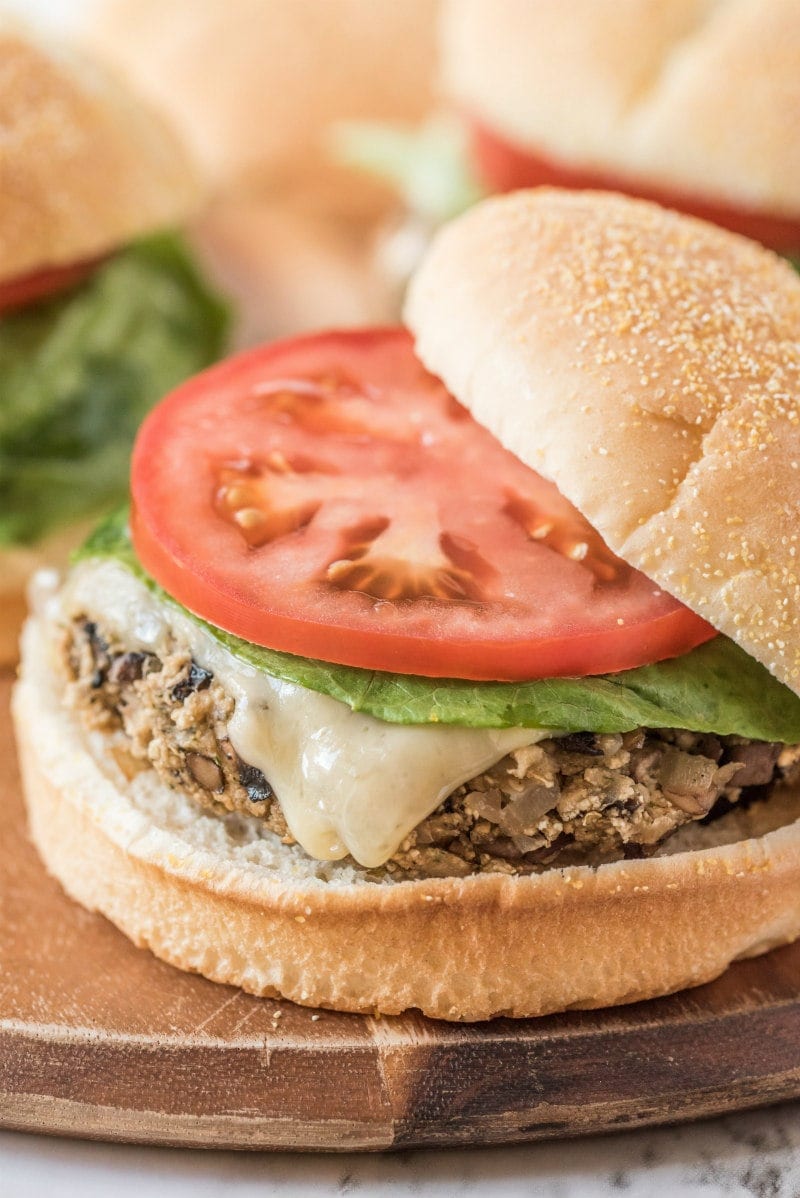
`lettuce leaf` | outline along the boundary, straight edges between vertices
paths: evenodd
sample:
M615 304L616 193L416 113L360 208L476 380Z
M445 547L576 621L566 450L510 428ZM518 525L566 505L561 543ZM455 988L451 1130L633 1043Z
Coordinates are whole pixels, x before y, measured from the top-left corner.
M482 199L483 193L469 166L464 131L458 123L438 118L412 129L375 121L343 122L335 126L331 138L332 154L341 161L375 176L394 186L409 210L436 226L456 216Z
M223 352L228 322L226 307L206 287L179 238L164 233L133 244L103 265L78 289L0 318L0 546L33 542L55 528L120 502L127 490L129 450L138 425L150 407L180 381L213 362Z
M404 724L440 723L476 727L549 727L568 731L623 732L640 726L678 728L787 743L800 742L800 699L732 641L722 635L681 657L636 669L597 677L548 679L519 683L494 683L425 678L345 667L275 651L248 643L187 613L239 658L273 676L325 694L386 722ZM121 509L97 527L75 558L110 558L121 562L167 602L177 605L144 572L135 555L127 528L127 509Z

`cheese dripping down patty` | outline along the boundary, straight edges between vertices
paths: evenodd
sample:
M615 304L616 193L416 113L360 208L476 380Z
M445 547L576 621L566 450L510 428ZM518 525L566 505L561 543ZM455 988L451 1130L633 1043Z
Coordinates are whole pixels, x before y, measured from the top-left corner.
M60 621L88 617L132 649L164 656L178 644L186 645L196 663L213 673L235 702L234 712L228 724L228 738L241 759L260 770L272 786L292 835L312 858L335 861L349 855L366 868L379 867L397 852L406 836L458 786L483 772L513 750L559 734L549 729L483 729L438 725L402 725L383 722L330 697L275 678L236 657L190 616L156 596L122 564L109 559L83 562L72 571L54 604L53 616Z

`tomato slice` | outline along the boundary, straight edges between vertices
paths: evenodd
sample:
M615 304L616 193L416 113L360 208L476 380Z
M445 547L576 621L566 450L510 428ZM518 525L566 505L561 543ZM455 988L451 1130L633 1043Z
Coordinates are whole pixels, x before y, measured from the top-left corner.
M98 266L103 259L96 258L71 265L39 271L0 284L0 313L23 307L76 286L89 276Z
M573 167L536 155L509 142L479 122L470 119L470 143L475 166L482 183L491 192L503 192L545 185L573 189L598 189L627 193L703 219L741 234L781 253L790 253L800 251L800 218L783 217L756 210L750 210L704 199L690 193L658 188L632 179L586 168Z
M273 344L231 359L180 386L147 417L135 446L132 471L134 545L143 567L184 606L217 626L257 644L341 664L412 674L498 680L616 671L682 653L715 635L713 628L612 554L586 520L555 488L509 453L458 404L415 357L409 333L396 329L327 333Z

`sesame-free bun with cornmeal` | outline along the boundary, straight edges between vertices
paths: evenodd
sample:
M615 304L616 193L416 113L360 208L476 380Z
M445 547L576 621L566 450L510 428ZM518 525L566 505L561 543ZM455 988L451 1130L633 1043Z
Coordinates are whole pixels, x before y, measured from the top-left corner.
M574 169L617 177L635 192L638 186L793 218L800 218L800 142L796 134L800 101L800 0L571 0L446 0L441 41L443 89L455 105L519 149Z
M684 826L650 857L515 875L499 872L399 881L364 870L350 859L321 863L244 816L208 813L147 768L125 773L102 731L87 732L63 698L55 657L51 599L46 586L28 629L14 711L33 837L49 869L82 904L105 914L136 942L178 966L250 991L343 1010L396 1012L415 1007L436 1018L474 1020L632 1002L709 981L735 960L792 940L800 934L800 833L796 792L780 786L765 801L734 808L711 823ZM407 313L422 359L508 448L563 489L618 552L716 624L796 689L798 585L794 570L800 441L795 403L800 369L800 281L771 254L712 227L616 196L540 191L485 203L441 233L412 285Z
M786 262L754 243L694 219L616 195L543 189L488 201L442 230L411 285L405 314L422 360L495 436L531 467L548 478L580 509L615 552L738 643L782 681L800 692L800 528L800 277Z

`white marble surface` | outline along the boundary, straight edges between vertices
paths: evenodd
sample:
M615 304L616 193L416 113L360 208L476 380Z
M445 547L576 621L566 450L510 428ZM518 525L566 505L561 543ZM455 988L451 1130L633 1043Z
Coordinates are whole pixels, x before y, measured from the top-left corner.
M392 1196L430 1195L442 1198L470 1195L493 1198L675 1198L680 1194L702 1198L796 1198L800 1193L800 1102L690 1125L574 1141L498 1148L444 1151L406 1151L385 1156L343 1155L242 1154L138 1148L0 1133L0 1194L5 1198L132 1198L152 1193L164 1198L254 1198L274 1194L311 1198L336 1195Z

